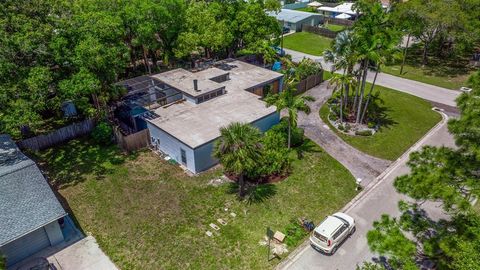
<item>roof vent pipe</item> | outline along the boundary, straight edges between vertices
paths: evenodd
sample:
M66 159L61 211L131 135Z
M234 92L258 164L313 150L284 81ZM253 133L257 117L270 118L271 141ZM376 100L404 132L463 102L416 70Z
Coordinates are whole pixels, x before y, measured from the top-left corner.
M198 80L196 79L193 80L194 89L195 91L199 91L198 88Z

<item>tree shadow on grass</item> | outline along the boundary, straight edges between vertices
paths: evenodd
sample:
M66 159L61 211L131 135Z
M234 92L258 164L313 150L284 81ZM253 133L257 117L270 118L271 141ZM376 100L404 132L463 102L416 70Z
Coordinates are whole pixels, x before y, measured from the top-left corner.
M302 159L305 153L318 153L322 152L322 149L318 147L318 145L314 142L307 138L304 138L304 140L302 144L292 149L296 152L298 159Z
M133 159L138 155L134 154L126 155L120 151L116 145L99 145L87 139L72 140L67 144L39 152L33 154L39 165L40 165L54 187L60 189L75 185L86 180L88 175L93 175L98 180L103 179L106 175L114 172L116 166L122 164L128 159Z
M246 183L245 194L244 198L240 199L245 200L250 204L257 203L261 203L269 199L277 194L277 189L276 185L268 183L264 184ZM232 194L238 194L239 190L239 185L235 182L229 184L228 188L227 193Z
M388 129L395 125L399 124L390 117L389 113L391 110L389 107L385 106L383 100L379 96L381 92L377 92L372 94L371 101L368 107L367 116L367 122L374 122L377 126L379 131L382 131L382 129Z

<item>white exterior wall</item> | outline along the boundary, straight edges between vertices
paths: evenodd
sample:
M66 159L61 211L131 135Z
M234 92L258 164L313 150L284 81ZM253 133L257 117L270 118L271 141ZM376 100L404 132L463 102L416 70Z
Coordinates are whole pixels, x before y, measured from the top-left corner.
M181 158L181 149L185 150L186 153L187 163L185 166L192 172L196 173L195 167L194 152L191 148L179 140L147 121L147 126L150 132L152 146L155 146L155 142L159 142L158 147L162 152L168 155L182 165Z

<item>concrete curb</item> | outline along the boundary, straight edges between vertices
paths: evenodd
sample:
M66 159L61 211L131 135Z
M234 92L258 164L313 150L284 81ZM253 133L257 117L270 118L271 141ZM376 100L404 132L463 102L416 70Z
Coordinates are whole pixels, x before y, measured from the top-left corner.
M345 206L340 209L340 212L347 212L355 206L364 197L372 192L378 186L383 182L383 180L405 160L409 158L409 156L412 152L417 151L420 147L430 136L438 131L442 127L446 124L448 120L448 116L443 112L438 110L434 110L442 116L442 120L439 122L425 134L420 139L395 161L384 171L379 175L371 182L349 202ZM303 253L310 244L308 239L307 239L293 251L273 269L277 270L286 269L295 262L297 258Z

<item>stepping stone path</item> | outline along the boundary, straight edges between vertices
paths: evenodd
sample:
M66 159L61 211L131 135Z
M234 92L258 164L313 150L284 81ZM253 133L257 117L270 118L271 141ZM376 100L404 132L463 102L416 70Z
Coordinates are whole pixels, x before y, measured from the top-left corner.
M217 223L218 222L222 225L224 226L227 225L227 222L222 219L217 219Z
M231 211L230 216L234 218L236 217L236 214L233 212L232 213Z
M219 228L216 224L213 223L210 223L209 226L215 230L218 231L220 230L220 226Z
M206 231L206 235L210 237L214 236L212 235L214 234L210 231Z

